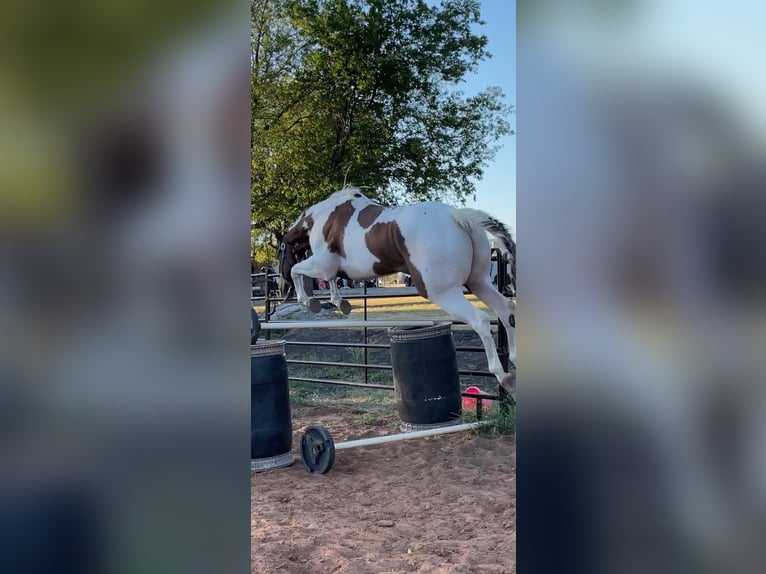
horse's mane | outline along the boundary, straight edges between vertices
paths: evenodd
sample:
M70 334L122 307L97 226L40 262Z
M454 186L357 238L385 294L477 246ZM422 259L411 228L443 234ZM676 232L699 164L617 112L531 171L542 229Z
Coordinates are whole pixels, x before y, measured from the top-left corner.
M347 184L339 190L330 195L329 197L343 196L348 195L352 195L356 193L362 194L361 188L349 184Z

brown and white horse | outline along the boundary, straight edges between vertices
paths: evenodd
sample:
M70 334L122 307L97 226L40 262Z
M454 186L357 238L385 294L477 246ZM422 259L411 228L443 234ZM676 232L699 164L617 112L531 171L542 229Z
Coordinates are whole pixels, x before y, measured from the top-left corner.
M368 279L399 272L406 272L411 276L419 294L441 307L456 319L470 325L481 338L487 355L489 368L506 390L513 391L515 378L503 370L492 335L488 315L470 303L463 294L464 285L498 315L507 332L510 361L515 362L514 304L496 290L490 279L491 252L487 232L500 239L506 251L515 259L515 244L507 227L483 211L472 209L458 209L439 202L428 202L388 207L376 204L354 187L345 187L327 199L308 208L284 235L281 246L281 274L292 277L299 302L316 313L320 310L319 301L305 293L301 275L329 281L332 303L347 314L352 306L341 297L334 278L338 276L354 279ZM310 248L312 256L299 260Z

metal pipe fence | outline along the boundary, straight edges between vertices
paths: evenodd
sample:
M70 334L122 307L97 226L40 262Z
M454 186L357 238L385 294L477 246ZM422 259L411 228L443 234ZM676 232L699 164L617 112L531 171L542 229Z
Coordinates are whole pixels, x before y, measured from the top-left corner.
M288 365L297 365L359 369L363 370L364 382L349 381L290 375L289 380L318 384L394 391L393 385L370 382L370 371L392 371L391 365L369 363L369 349L390 349L390 344L374 343L369 342L369 325L351 321L344 328L361 328L363 332L363 342L301 341L286 341L286 346L301 347L354 348L363 349L363 362L328 361L301 359L287 359ZM251 274L251 283L256 283L259 278L265 287L263 296L251 295L251 305L258 303L264 305L264 318L260 324L267 339L271 339L271 331L279 329L279 321L272 321L272 317L277 306L287 301L295 301L294 296L286 300L282 293L268 288L270 279L274 279L279 284L279 274L263 272ZM380 298L410 298L418 296L415 287L386 287L384 292L369 293L366 280L360 293L344 293L344 299L363 301L363 320L368 323L368 300ZM509 284L508 261L497 248L492 250L492 260L497 263L497 288L502 293ZM509 398L507 392L497 383L497 394L488 394L462 393L462 397L471 397L477 400L477 418L481 419L483 412L482 400L499 400L505 404ZM505 330L501 322L494 320L490 323L497 328L497 351L504 369L508 372L508 363L509 355ZM470 369L460 369L458 374L479 377L495 378L493 374L486 370ZM485 353L484 347L476 346L457 346L455 351L465 353ZM314 297L323 300L330 300L330 293L315 293ZM462 322L452 321L453 325L462 325ZM283 321L287 325L295 322ZM317 329L323 325L318 321ZM510 319L515 326L514 316ZM401 321L400 324L405 324L409 321Z

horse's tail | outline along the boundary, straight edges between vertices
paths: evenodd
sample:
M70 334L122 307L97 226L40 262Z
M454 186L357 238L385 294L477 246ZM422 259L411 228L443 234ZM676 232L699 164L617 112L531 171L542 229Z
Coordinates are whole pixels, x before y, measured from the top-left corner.
M459 225L465 229L470 234L473 228L477 226L499 239L502 243L504 250L509 253L515 258L515 244L510 231L506 225L485 212L480 210L468 208L463 208L454 210L453 216Z
M457 223L470 235L476 227L480 228L489 233L501 241L502 245L503 251L509 254L511 271L511 279L514 292L515 290L516 258L516 244L509 229L506 225L485 212L480 210L469 208L461 208L454 211L453 216Z

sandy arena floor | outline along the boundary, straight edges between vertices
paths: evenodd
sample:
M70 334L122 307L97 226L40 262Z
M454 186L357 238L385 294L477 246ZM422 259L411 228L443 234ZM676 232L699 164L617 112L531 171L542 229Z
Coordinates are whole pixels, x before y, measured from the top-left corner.
M293 407L295 465L285 468L251 475L251 572L256 573L326 573L371 574L415 572L424 573L515 573L515 441L513 437L487 437L472 433L459 433L339 451L333 469L326 475L307 474L297 454L301 430L308 424L316 421L327 427L337 441L394 433L397 419L322 406Z

